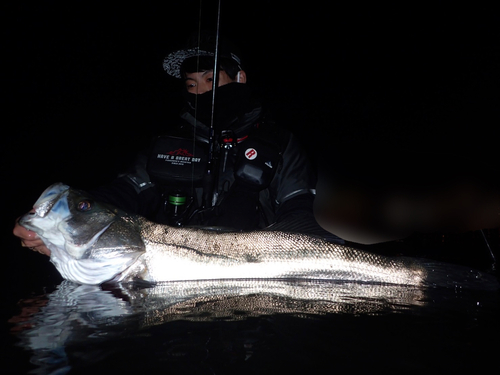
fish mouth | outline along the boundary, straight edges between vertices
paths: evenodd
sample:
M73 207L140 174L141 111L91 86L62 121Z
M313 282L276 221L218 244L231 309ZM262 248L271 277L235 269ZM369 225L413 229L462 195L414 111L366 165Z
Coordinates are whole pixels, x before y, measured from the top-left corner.
M61 234L53 230L58 226L60 222L66 220L69 214L68 203L66 197L70 187L61 183L57 183L50 186L43 192L35 203L32 209L18 220L19 224L27 229L36 233L39 237L43 239L46 244L51 250L56 246L60 247L62 242Z
M35 220L43 218L56 207L58 208L58 216L61 218L67 215L69 211L66 200L61 198L69 192L69 186L61 183L57 183L48 187L40 196L33 206L33 209L21 217L18 221L18 223L27 229L38 233L41 229L35 222Z
M18 219L18 223L22 226L29 230L33 230L34 228L31 224L31 220L38 216L33 208L32 210L22 216Z

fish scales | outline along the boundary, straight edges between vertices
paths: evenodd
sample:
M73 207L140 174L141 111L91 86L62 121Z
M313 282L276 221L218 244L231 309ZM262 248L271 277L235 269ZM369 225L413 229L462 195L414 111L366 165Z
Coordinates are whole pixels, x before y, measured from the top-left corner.
M420 283L425 273L423 269L415 265L411 266L408 261L396 260L368 253L352 248L328 242L320 238L296 233L264 231L229 233L190 228L175 228L153 223L141 218L139 223L146 250L135 266L137 270L141 268L141 278L148 281L155 281L230 278L295 278L299 277L323 279L354 280L365 282L379 282L415 285ZM134 275L137 271L132 268L129 273ZM125 280L129 275L123 275Z

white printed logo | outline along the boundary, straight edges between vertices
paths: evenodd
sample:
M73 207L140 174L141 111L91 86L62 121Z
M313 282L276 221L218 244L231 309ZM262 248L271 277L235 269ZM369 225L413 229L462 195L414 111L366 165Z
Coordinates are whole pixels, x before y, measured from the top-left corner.
M253 148L248 148L245 152L245 154L246 158L250 160L254 160L257 156L257 151Z

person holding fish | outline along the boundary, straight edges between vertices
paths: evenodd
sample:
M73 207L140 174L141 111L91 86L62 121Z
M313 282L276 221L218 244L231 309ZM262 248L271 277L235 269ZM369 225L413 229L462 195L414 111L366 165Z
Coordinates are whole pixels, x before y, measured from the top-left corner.
M202 33L190 39L185 48L171 53L164 60L163 67L169 75L184 81L185 107L181 113L179 123L169 127L168 133L154 138L149 149L139 154L133 166L108 185L95 188L90 192L96 201L109 203L129 213L140 215L155 222L175 226L192 226L233 231L248 231L265 228L295 230L328 236L334 241L344 242L320 227L313 216L313 202L315 194L316 175L297 139L291 133L270 120L259 99L247 84L247 76L236 48L230 42L210 33ZM44 254L51 254L36 234L16 224L13 233L22 240L22 245Z

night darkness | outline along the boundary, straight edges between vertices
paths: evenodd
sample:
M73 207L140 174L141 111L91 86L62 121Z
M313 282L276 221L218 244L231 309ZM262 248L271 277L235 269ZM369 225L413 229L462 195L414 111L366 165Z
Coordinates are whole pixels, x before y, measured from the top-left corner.
M474 230L499 226L498 134L499 114L499 15L480 2L470 5L449 1L385 2L351 2L347 5L333 5L322 2L299 2L279 7L268 1L222 1L220 31L241 46L250 84L262 95L277 121L293 130L302 140L322 175L322 213L325 222L356 239L374 241L404 237L416 231L429 232ZM2 154L3 195L8 207L2 226L10 247L19 246L11 234L14 219L28 210L42 191L53 182L60 181L82 188L97 186L112 179L148 141L151 136L166 129L180 108L179 83L162 71L163 56L180 45L199 26L198 0L156 4L84 2L27 4L23 2L6 5L4 28L4 130ZM202 28L215 28L216 2L203 1ZM362 234L353 234L358 224ZM425 213L417 208L430 207ZM388 207L397 207L387 215Z

